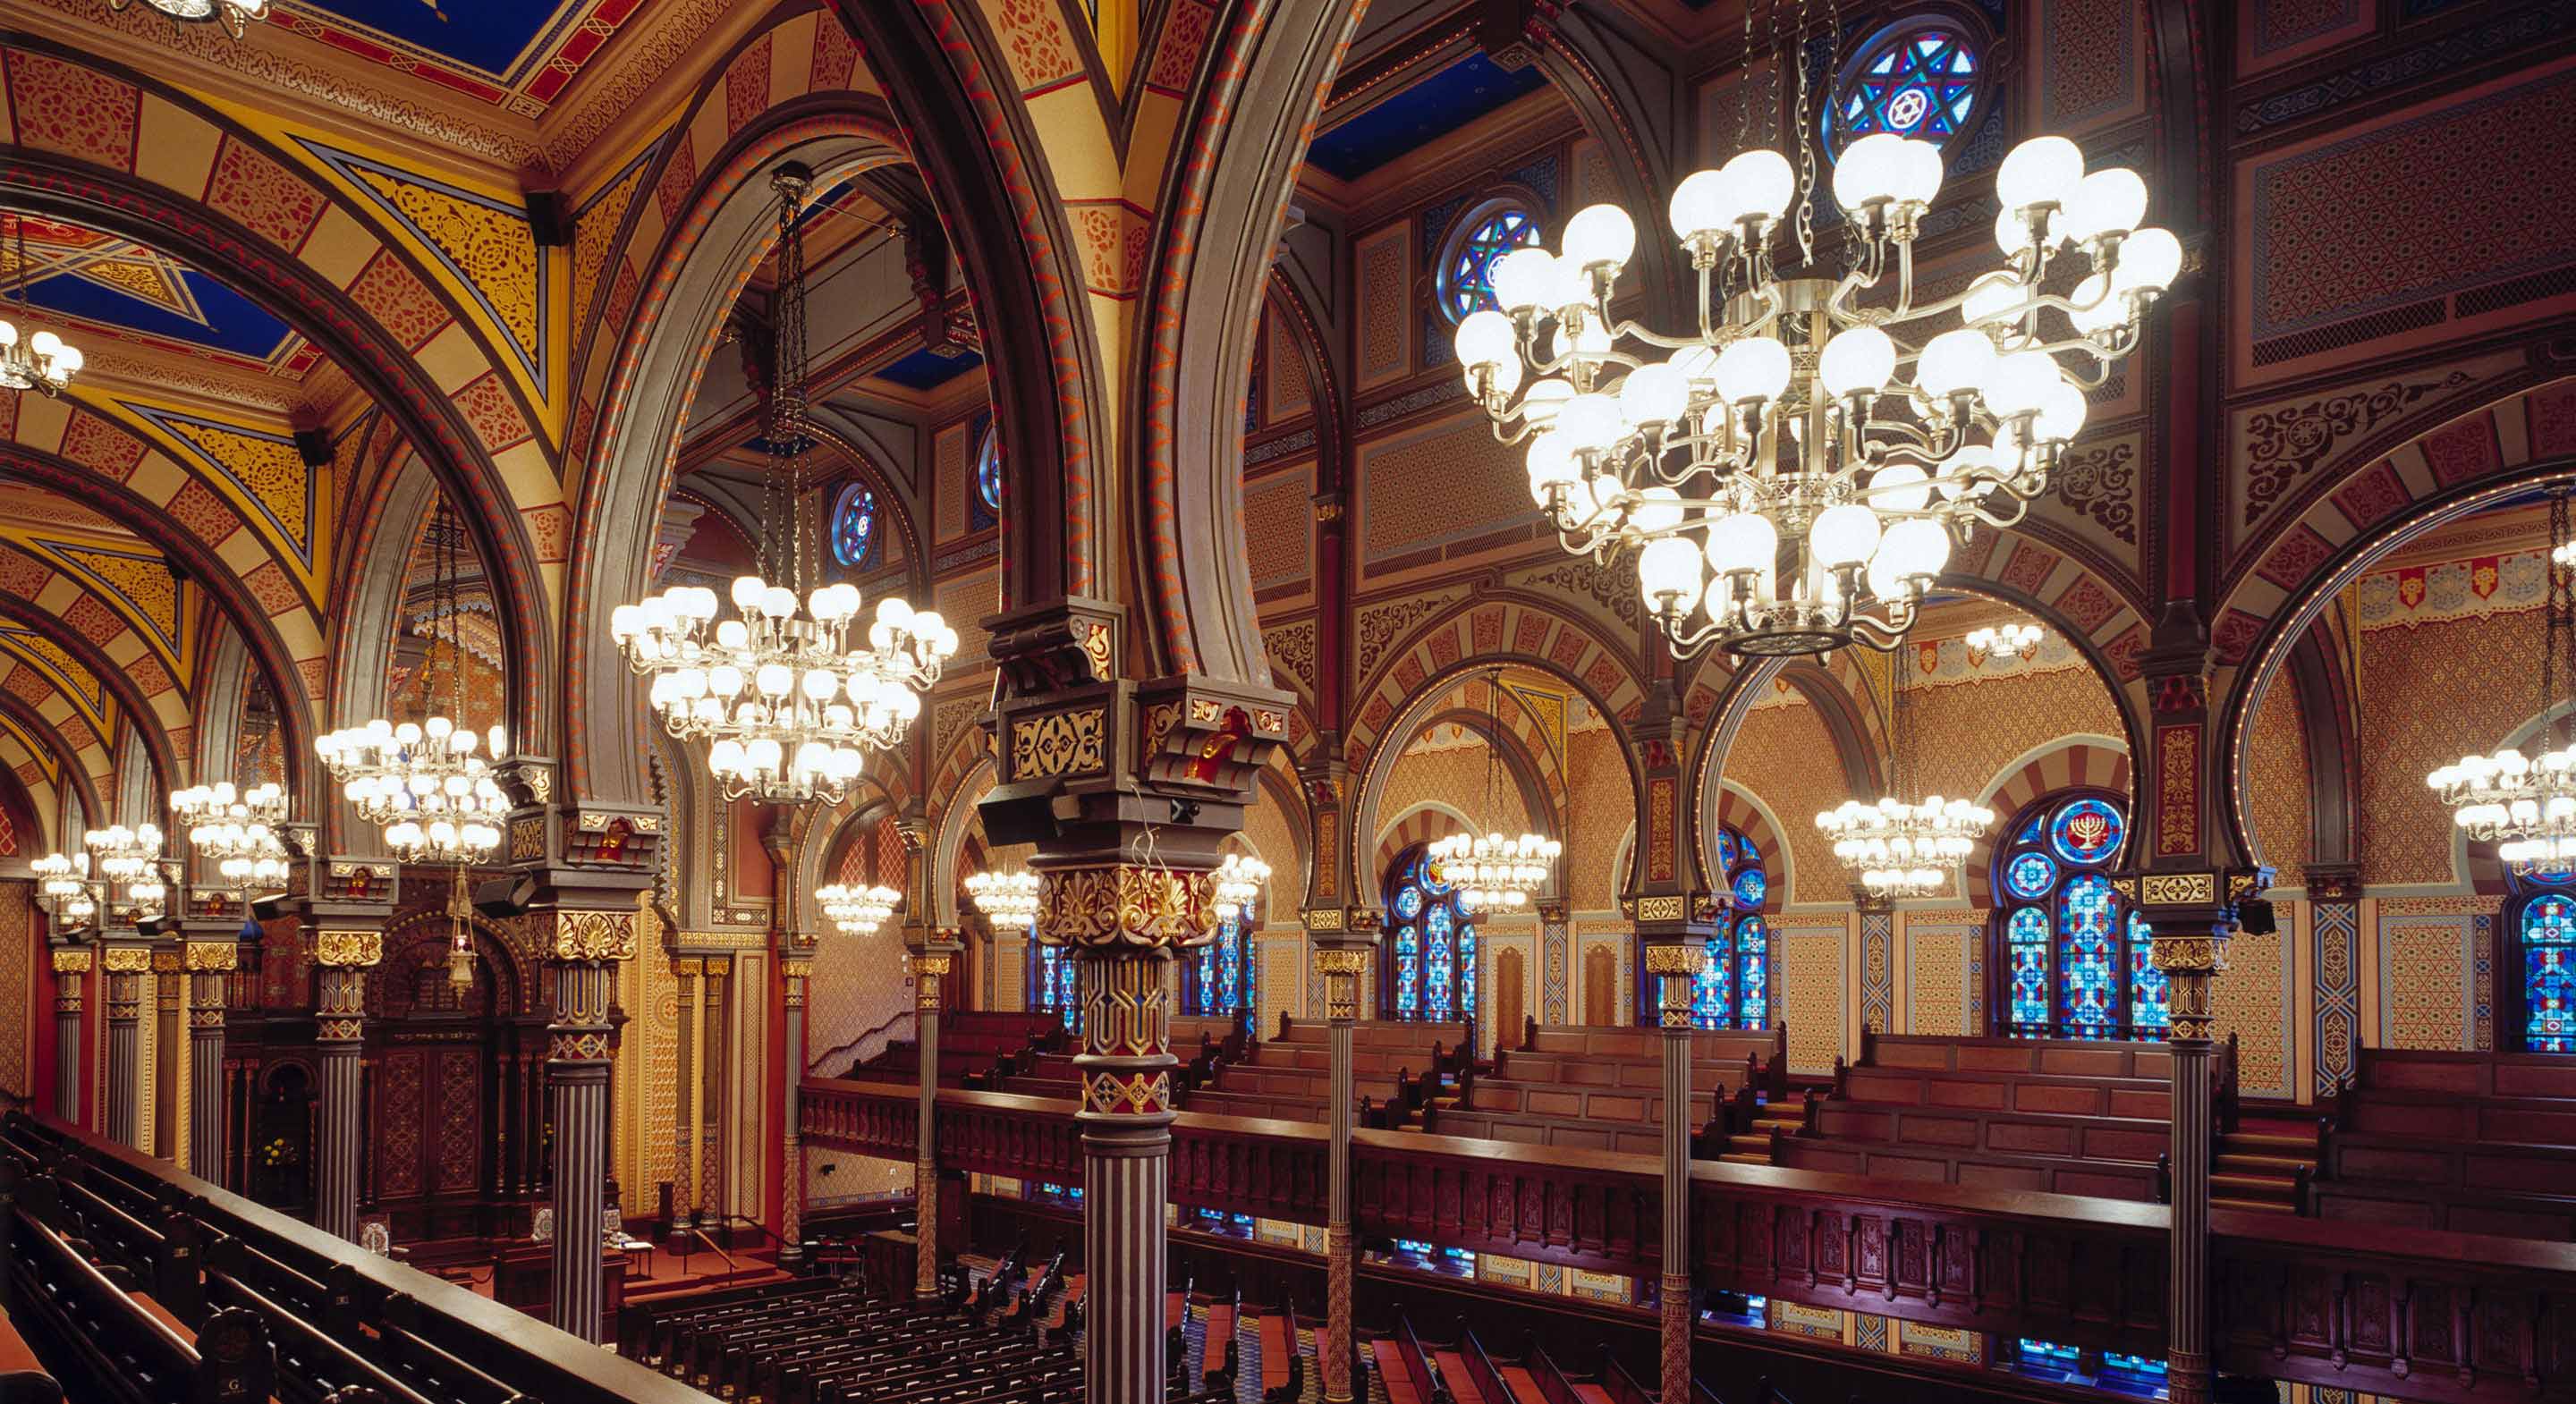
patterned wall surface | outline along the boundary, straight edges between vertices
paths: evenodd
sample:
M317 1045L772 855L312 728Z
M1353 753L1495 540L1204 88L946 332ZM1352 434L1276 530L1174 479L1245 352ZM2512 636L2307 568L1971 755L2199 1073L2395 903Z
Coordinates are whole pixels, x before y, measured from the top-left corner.
M1862 912L1860 916L1861 964L1861 1015L1863 1028L1875 1033L1895 1032L1894 996L1896 979L1895 920L1893 912Z
M2314 943L2314 1016L2312 1053L2315 1070L2314 1091L2321 1095L2335 1090L2346 1077L2357 1073L2357 1049L2361 1043L2360 960L2360 904L2356 899L2304 903Z
M1830 1071L1836 1058L1846 1053L1847 928L1839 919L1829 926L1783 918L1777 924L1780 956L1773 999L1788 1027L1788 1061L1792 1072L1821 1073Z
M2222 1039L2233 1032L2239 1040L2240 1086L2248 1095L2289 1098L2299 1095L2294 1066L2291 957L2296 944L2294 903L2282 903L2275 907L2283 929L2267 935L2240 934L2228 941L2227 968L2213 981L2212 992L2217 1036Z
M2494 660L2523 654L2539 646L2537 612L2365 631L2359 644L2361 689L2356 745L2360 753L2358 853L2365 885L2447 883L2466 878L2452 868L2454 827L2422 777L2469 752L2488 752L2536 712L2537 694L2525 686L2497 686Z
M1241 510L1252 586L1259 592L1306 580L1312 573L1312 513L1313 471L1311 465L1266 475L1245 487Z
M2090 667L2051 670L2015 678L1913 689L1908 696L1918 736L1941 739L1941 743L1922 745L1916 769L1927 793L1977 796L2009 764L2033 750L2069 734L2126 735L2108 687Z
M1513 527L1524 537L1535 527L1522 455L1496 441L1483 414L1463 415L1366 445L1360 452L1358 542L1364 567L1370 570L1429 559L1422 554Z
M1606 726L1572 732L1566 739L1570 810L1568 834L1569 853L1579 841L1585 861L1565 863L1567 896L1578 911L1613 911L1624 879L1616 867L1621 838L1636 822L1634 791L1614 734Z
M1976 912L1962 912L1905 913L1903 928L1906 992L1905 1033L1923 1035L1968 1035L1982 1032L1982 993L1971 978L1972 956L1985 937L1986 925Z
M849 1061L849 1053L838 1051L912 1006L912 997L903 970L901 932L892 923L864 936L833 935L817 944L806 1015L808 1060L831 1059L829 1069L816 1060L812 1070L837 1075ZM1016 969L1007 988L1018 990Z
M2304 716L2295 689L2285 676L2272 687L2255 714L2249 739L2248 770L2244 783L2251 842L2260 860L2276 868L2285 887L2300 884L2299 870L2312 857L2312 815L2309 799L2310 770Z
M35 994L35 961L50 959L35 934L32 883L0 882L0 1016L15 1029L0 1040L0 1098L27 1102L35 1096L32 1071L33 1038L51 1036L50 1010L37 1011L32 1004Z
M2372 1044L2398 1048L2467 1050L2493 1047L2492 982L2485 949L2494 919L2495 902L2473 898L2382 898L2376 904L2379 1027ZM2485 1000L2479 999L2480 971L2486 971Z
M1790 902L1849 902L1850 893L1830 844L1812 822L1812 815L1833 808L1848 796L1841 769L1829 759L1836 754L1833 740L1814 708L1801 701L1793 705L1757 709L1743 718L1723 766L1725 777L1749 793L1783 822L1790 860L1790 891L1784 894Z

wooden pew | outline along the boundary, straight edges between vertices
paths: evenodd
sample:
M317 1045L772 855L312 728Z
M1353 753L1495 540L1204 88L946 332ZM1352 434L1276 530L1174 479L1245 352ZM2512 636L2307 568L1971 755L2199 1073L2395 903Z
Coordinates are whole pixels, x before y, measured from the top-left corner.
M56 1377L69 1383L68 1393L86 1404L264 1404L274 1392L274 1355L261 1322L248 1312L229 1310L211 1313L189 1334L150 1312L75 1245L17 1202L7 1209L6 1249L10 1307L63 1357Z
M2320 1218L2576 1241L2576 1065L2560 1056L2366 1048L2360 1050L2356 1077L2335 1100L2335 1128L2328 1134L2324 1175L2309 1193Z

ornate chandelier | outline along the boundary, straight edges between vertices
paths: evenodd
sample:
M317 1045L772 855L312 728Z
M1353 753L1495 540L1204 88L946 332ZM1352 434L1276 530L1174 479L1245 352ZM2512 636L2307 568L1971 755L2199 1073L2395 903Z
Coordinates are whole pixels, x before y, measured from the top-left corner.
M97 915L97 905L89 872L89 856L85 851L67 856L59 852L50 853L30 863L38 878L39 897L52 908L59 922L67 927L85 926Z
M158 827L148 822L132 828L120 824L86 831L82 842L103 898L113 898L116 889L122 887L125 904L121 909L107 901L109 911L135 921L161 912L167 893L162 872L163 836Z
M1214 911L1220 920L1239 920L1257 899L1269 880L1272 870L1266 862L1239 852L1228 852L1216 871Z
M890 887L835 884L817 888L815 895L826 917L845 935L864 935L874 933L894 913L902 898L901 892Z
M1431 843L1427 852L1443 880L1459 888L1460 901L1472 911L1514 910L1527 906L1534 895L1546 887L1553 864L1562 851L1561 841L1527 831L1510 839L1499 832L1483 834L1453 833ZM1488 672L1489 727L1486 739L1485 813L1495 814L1495 781L1500 745L1499 701L1502 691L1499 668Z
M1535 246L1503 255L1490 278L1499 308L1464 318L1454 340L1467 385L1503 442L1525 445L1530 492L1571 553L1636 552L1642 597L1678 657L1716 646L1743 655L1812 655L1856 642L1890 650L1915 620L1924 592L1974 525L2017 522L2086 418L2085 393L2136 346L2143 309L2178 276L2183 250L2168 231L2140 228L2146 185L2124 167L2085 173L2081 150L2061 136L2025 140L2000 166L1995 234L2006 264L1937 302L1915 299L1913 246L1945 173L1937 146L1883 132L1856 139L1835 164L1831 186L1851 231L1850 271L1829 277L1815 249L1812 123L1802 83L1796 118L1801 162L1757 148L1683 179L1669 200L1669 222L1697 277L1697 317L1678 335L1611 315L1618 276L1633 254L1637 232L1627 212L1603 203L1569 221L1561 256ZM1912 348L1888 330L1956 309L1965 323ZM2041 290L2072 248L2088 270L2069 296ZM1781 229L1794 228L1794 250L1773 248Z
M775 351L764 439L768 452L761 573L735 579L729 594L739 617L718 622L714 591L683 585L612 612L611 631L635 673L650 679L650 702L675 738L710 740L708 760L726 799L839 803L861 771L867 753L898 745L920 710L920 692L936 682L959 637L935 611L915 611L899 597L879 600L862 648L857 641L860 593L850 584L816 585L817 507L808 481L806 296L803 236L797 216L811 176L792 164L772 177L778 197L778 278Z
M1892 675L1888 685L1893 723L1886 793L1873 805L1850 800L1815 817L1819 829L1832 841L1835 855L1871 895L1893 900L1931 896L1945 888L1948 870L1956 867L1993 823L1992 810L1969 801L1933 795L1917 802L1903 797L1912 792L1913 744L1912 706Z
M248 22L266 19L269 0L143 0L148 8L169 18L175 23L214 21L221 24L232 39L238 42L243 38ZM108 0L111 11L123 12L134 0Z
M964 879L964 885L976 908L996 931L1005 929L1033 931L1039 907L1040 880L1035 873L1022 869L1003 869L975 873Z
M83 366L83 354L50 330L36 330L22 343L17 325L0 318L0 389L19 390L35 389L48 396L57 396ZM21 318L27 318L26 288L33 275L25 250L24 215L10 215L14 242L13 284Z
M2496 843L2499 858L2519 875L2565 868L2576 861L2576 728L2576 714L2566 713L2560 693L2562 668L2576 681L2576 542L2571 542L2567 492L2553 492L2549 502L2550 546L2544 644L2539 684L2544 747L2535 761L2517 747L2504 747L2492 755L2471 755L2432 771L2427 783L2454 812L2454 823L2472 841Z
M208 885L229 890L245 900L252 889L282 886L289 872L288 855L278 831L288 812L284 788L271 782L239 792L229 781L182 790L171 797L171 808L195 855L212 866L219 881Z
M2044 635L2039 625L2027 622L2013 622L2000 626L1986 626L1971 631L1965 638L1966 645L1971 652L1999 659L2012 659L2033 653Z
M464 541L462 523L440 496L427 535L432 557L433 656L443 644L454 715L434 714L419 722L394 723L382 718L327 734L316 741L317 755L364 821L381 826L389 851L404 863L466 867L487 858L500 846L499 820L511 806L490 768L506 751L506 729L496 722L486 733L491 762L477 754L478 738L467 719L466 654L457 602Z

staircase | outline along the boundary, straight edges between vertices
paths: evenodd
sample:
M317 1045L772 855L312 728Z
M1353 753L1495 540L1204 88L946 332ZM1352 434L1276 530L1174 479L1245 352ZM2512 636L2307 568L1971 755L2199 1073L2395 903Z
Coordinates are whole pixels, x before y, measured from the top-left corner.
M1800 1134L1803 1127L1803 1114L1796 1103L1763 1102L1756 1112L1750 1130L1733 1134L1728 1139L1729 1148L1717 1157L1721 1162L1768 1165L1773 1163L1772 1144L1774 1133L1791 1136Z
M2245 1115L2237 1128L2218 1137L2210 1189L2213 1207L2297 1214L2299 1210L2300 1181L2314 1176L2323 1160L2322 1131L2313 1118Z

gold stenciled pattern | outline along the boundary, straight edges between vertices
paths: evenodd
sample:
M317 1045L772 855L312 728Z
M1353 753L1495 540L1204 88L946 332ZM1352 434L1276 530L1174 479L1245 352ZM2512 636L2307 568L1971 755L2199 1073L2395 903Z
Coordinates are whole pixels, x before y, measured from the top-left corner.
M163 428L185 440L261 504L300 557L311 560L314 535L306 501L311 476L294 444L174 416L161 416L157 421Z
M1105 767L1105 708L1056 713L1012 723L1012 777L1023 778L1092 773Z
M204 942L192 941L185 944L185 969L197 972L227 972L238 968L238 946L230 941Z
M382 199L400 211L490 301L503 326L520 348L537 348L539 312L537 253L529 221L497 209L460 199L359 166L353 171Z
M611 910L558 909L555 918L549 954L555 960L601 962L625 960L633 957L636 947L635 912Z
M383 954L383 935L374 931L323 929L314 934L314 952L316 963L327 967L362 968L379 965Z
M159 642L175 648L180 632L177 583L165 566L121 552L84 550L53 542L53 549L70 563L99 580L123 599L158 637Z

